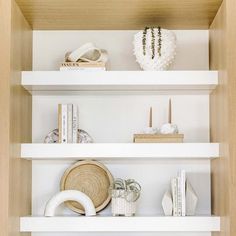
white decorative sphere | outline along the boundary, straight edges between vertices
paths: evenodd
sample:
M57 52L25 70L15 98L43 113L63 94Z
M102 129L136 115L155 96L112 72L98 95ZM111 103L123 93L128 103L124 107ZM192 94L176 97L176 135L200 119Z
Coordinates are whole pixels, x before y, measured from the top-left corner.
M175 32L160 28L146 29L146 34L144 33L145 31L140 31L134 35L134 42L133 40L134 48L134 54L138 63L143 70L166 70L170 67L173 62L175 58L176 52L176 37Z
M177 134L178 132L178 128L176 124L172 124L168 123L163 125L162 126L160 130L160 133L163 134Z

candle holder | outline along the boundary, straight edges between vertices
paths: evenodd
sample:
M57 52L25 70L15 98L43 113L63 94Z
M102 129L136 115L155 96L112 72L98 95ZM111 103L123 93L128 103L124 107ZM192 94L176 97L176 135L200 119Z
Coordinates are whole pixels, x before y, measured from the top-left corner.
M134 134L133 141L135 143L182 143L184 138L184 135L179 133L177 125L172 123L172 106L171 99L169 99L168 121L168 123L162 125L160 129L152 127L152 107L150 108L149 117L149 127L146 128L142 133L138 134Z

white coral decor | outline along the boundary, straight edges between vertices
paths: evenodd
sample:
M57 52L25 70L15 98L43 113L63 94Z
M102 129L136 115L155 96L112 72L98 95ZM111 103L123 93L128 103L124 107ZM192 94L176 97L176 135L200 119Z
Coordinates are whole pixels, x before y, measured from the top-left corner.
M176 37L174 32L165 29L159 28L151 28L144 31L140 31L134 35L134 42L133 40L134 48L134 54L136 57L137 62L138 62L143 70L166 70L170 67L173 62L175 58L176 52Z

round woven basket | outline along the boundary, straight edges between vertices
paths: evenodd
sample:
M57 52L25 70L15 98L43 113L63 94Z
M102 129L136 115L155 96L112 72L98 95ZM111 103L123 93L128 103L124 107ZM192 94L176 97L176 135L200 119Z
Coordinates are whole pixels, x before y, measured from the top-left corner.
M113 181L113 177L107 168L102 164L96 161L80 161L75 164L66 170L61 180L60 188L61 186L61 191L66 190L78 190L84 193L90 197L94 204L96 211L97 212L101 211L107 206L111 199L111 196L109 192L109 188ZM67 207L76 212L81 214L85 214L84 208L78 202L70 201L66 202Z

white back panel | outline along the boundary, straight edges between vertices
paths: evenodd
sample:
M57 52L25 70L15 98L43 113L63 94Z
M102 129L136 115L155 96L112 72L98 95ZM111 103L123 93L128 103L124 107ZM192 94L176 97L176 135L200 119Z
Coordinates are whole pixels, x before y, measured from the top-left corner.
M182 96L112 95L93 95L83 96L33 96L33 142L43 142L44 138L48 132L57 127L57 103L78 103L80 113L79 120L80 128L84 129L94 138L95 142L132 142L132 137L134 133L143 129L148 123L148 115L149 107L153 106L153 126L159 126L167 121L168 98L172 97L173 111L173 122L177 124L181 133L185 133L185 142L209 142L209 99L208 95L190 96ZM128 178L134 178L142 184L142 195L139 201L138 210L138 215L147 215L163 214L161 207L161 199L164 192L169 188L170 178L176 175L177 171L182 168L186 170L190 181L199 197L199 203L197 209L197 214L210 214L210 161L162 161L154 161L105 163L115 177ZM132 42L134 31L34 31L33 58L33 70L55 70L59 68L59 63L63 61L65 52L72 50L87 42L94 42L97 46L108 50L110 59L109 66L110 70L140 70L139 66L135 61ZM33 161L32 187L32 214L37 215L43 215L45 204L59 189L60 179L64 171L74 162L68 161ZM209 66L208 45L208 31L175 31L178 39L178 51L173 70L208 70ZM211 233L157 233L162 236L178 236L183 235L200 236L209 236ZM79 235L75 233L34 233L32 236ZM58 214L75 214L63 206L58 209ZM111 214L109 207L99 214ZM112 235L107 233L103 234L83 233L83 235ZM139 235L154 235L154 233L134 233ZM113 236L127 235L125 233L112 233ZM131 236L133 233L126 233Z

